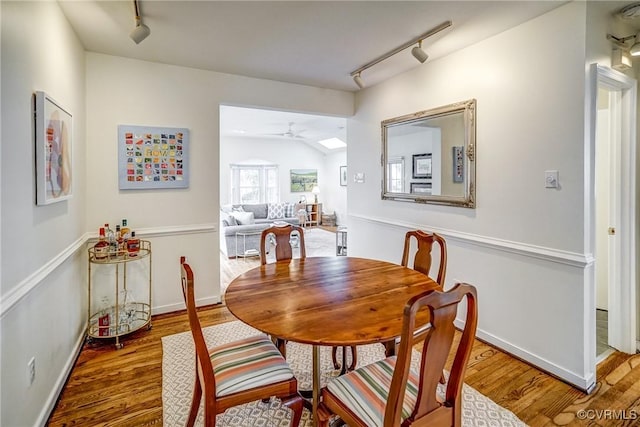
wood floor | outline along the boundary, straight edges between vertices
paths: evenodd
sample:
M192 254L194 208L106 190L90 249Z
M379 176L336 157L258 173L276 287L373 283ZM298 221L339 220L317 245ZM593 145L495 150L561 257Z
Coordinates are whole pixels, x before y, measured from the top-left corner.
M484 343L476 341L466 375L465 382L514 413L531 426L555 426L559 425L580 426L630 426L640 424L640 355L631 356L615 353L599 365L597 390L588 396L560 381ZM161 375L161 337L189 330L185 311L153 317L153 327L150 331L142 330L124 338L124 349L116 350L111 342L103 340L85 344L48 424L53 426L162 426ZM233 316L221 305L200 308L202 327L233 320ZM593 417L603 413L595 410L626 410L627 419L638 415L638 420L615 421L610 419L578 420L575 414L582 410L594 410L586 413Z

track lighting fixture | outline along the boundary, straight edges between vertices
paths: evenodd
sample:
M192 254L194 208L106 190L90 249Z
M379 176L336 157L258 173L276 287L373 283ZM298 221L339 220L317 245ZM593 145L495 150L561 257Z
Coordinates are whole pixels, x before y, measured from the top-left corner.
M386 53L364 65L350 73L354 81L361 89L365 87L365 84L361 76L361 72L413 45L417 44L411 51L412 55L421 63L423 63L427 60L428 55L422 48L422 41L431 36L453 25L451 21L447 21L415 38L391 51Z
M139 13L138 4L137 0L133 0L135 9L135 21L136 25L134 29L130 33L130 38L137 44L138 44L150 35L150 31L149 27L141 23L141 18Z
M418 45L413 48L411 52L414 57L421 63L423 63L428 59L428 55L422 48L422 40L418 41Z
M623 49L628 49L631 56L640 56L640 32L624 37L620 38L607 33L607 39L611 40L614 44ZM634 38L634 42L629 49L626 42Z
M363 89L365 86L365 84L362 78L360 72L353 77L354 81L358 86L359 88Z

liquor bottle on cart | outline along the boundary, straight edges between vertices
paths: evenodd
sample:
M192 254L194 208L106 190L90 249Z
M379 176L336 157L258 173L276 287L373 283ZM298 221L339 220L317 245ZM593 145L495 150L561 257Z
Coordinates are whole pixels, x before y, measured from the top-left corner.
M106 259L109 254L109 244L106 239L105 230L102 226L99 230L99 240L94 246L94 253L95 259L100 260Z

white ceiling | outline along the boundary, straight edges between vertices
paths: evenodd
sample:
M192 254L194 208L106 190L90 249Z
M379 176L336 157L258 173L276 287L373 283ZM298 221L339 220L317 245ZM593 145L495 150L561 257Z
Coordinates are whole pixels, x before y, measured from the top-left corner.
M139 0L142 22L151 28L151 35L137 46L128 36L134 25L134 5L132 0L58 0L64 13L87 51L260 78L332 89L352 91L359 90L349 75L352 71L447 20L453 21L453 26L424 41L423 48L430 56L427 62L499 33L566 3L558 0L544 1L195 1L179 0L165 1ZM288 114L280 117L271 112L261 118L253 110L251 119L233 117L230 109L228 116L231 123L222 125L224 134L252 123L252 129L244 129L250 134L287 132L290 121L304 130L301 136L325 135L337 126L332 120ZM368 87L419 65L407 49L363 72L362 76ZM630 2L613 1L611 7L619 7Z

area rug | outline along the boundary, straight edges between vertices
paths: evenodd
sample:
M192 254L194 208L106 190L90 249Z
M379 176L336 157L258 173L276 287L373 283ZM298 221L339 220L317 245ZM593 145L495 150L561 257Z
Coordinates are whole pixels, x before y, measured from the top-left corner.
M165 426L184 426L187 419L191 401L195 378L194 373L195 351L191 333L186 332L162 337L163 354L162 367L162 387L163 417ZM289 426L292 412L277 399L273 399L269 402L254 402L229 409L225 413L218 416L217 426L257 426L272 427ZM511 412L503 408L465 383L463 390L463 405L462 416L463 426L484 427L496 426L503 427L527 426ZM289 342L287 346L287 359L297 377L300 390L311 390L312 346ZM260 332L239 321L234 321L202 329L209 348L214 346L259 333ZM384 358L384 347L380 344L358 346L359 367ZM336 374L331 363L331 347L321 347L320 357L321 371L321 386L326 385ZM310 413L305 409L299 427L311 427ZM412 366L416 369L419 363L419 352L413 351ZM196 425L203 426L202 403ZM444 393L444 386L440 386L440 393Z
M314 227L304 229L306 255L310 257L331 256L336 256L336 237L335 233L320 228Z

